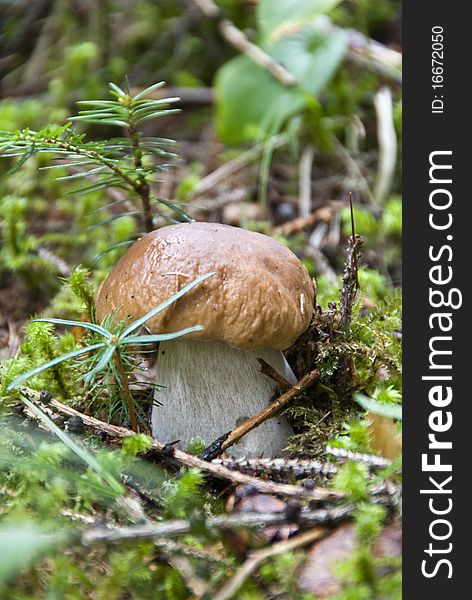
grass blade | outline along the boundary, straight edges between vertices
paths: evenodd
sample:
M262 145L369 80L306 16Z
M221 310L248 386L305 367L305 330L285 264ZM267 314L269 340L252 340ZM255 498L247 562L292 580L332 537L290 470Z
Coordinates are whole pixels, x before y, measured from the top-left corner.
M101 477L103 481L107 482L117 495L122 495L124 491L123 488L117 480L100 465L93 455L90 454L86 449L79 445L53 422L40 408L23 395L22 400L30 409L43 423L50 430L75 454L86 463L88 467L94 471Z

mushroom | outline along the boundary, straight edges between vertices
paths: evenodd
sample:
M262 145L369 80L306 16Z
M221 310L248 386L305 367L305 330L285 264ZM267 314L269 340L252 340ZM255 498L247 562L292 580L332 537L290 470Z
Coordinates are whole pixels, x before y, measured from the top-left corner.
M162 388L157 388L152 414L152 435L165 443L178 440L184 449L192 437L200 436L209 444L267 405L275 388L274 382L261 373L257 358L262 358L293 384L296 380L282 352L308 327L313 313L314 287L306 269L288 248L268 236L221 224L194 222L164 227L147 234L132 245L103 283L97 301L97 317L101 320L110 313L137 319L199 277L210 272L214 274L146 323L151 333L170 333L189 326L202 325L204 329L182 338L160 343L157 365L157 382ZM246 456L276 456L282 452L292 431L285 418L280 416L264 423L244 437L241 443Z

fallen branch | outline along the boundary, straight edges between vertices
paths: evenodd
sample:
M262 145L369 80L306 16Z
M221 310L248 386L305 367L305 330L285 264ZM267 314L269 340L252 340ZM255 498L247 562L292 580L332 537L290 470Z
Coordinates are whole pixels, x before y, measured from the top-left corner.
M294 385L273 402L240 425L230 433L221 445L221 453L234 444L247 433L278 413L285 406L296 397L311 386L319 379L320 375L319 371L315 369L304 376L298 383Z
M91 527L80 532L80 541L83 545L88 546L98 543L110 544L134 540L151 540L186 535L192 532L192 524L190 520L180 519L156 523L149 523L119 527ZM289 511L270 513L242 513L216 516L207 518L205 522L207 528L219 530L245 527L264 528L268 526L276 526L293 523L293 518L289 516ZM326 524L346 519L350 517L355 509L354 505L330 509L306 510L297 514L296 523L306 525L314 525Z
M280 374L270 365L262 358L258 358L257 360L259 363L261 368L260 369L261 373L274 380L277 386L279 393L284 392L289 389L292 385L287 379Z
M228 458L226 459L213 459L213 464L220 464L232 470L236 470L253 475L261 475L265 473L275 474L279 476L301 478L319 476L330 478L334 476L338 471L335 465L330 463L313 460L278 458Z
M281 234L285 236L289 236L300 232L306 229L313 228L318 222L327 223L331 220L333 214L344 206L344 203L336 201L330 201L325 205L317 209L306 217L298 217L278 226L274 227L272 231L273 234Z
M328 445L326 448L327 453L339 460L351 460L366 463L369 467L378 468L387 468L392 465L392 461L383 457L374 455L355 452L342 448L333 447Z
M199 469L216 478L230 481L234 484L249 485L263 492L276 495L297 498L314 499L324 501L336 501L344 498L345 494L336 491L318 487L308 489L294 485L277 483L256 478L237 471L233 471L221 465L209 462L180 450L161 443L153 439L151 452L169 464L176 466L184 465L188 467ZM22 386L19 391L36 404L40 404L45 412L54 412L69 416L79 417L85 426L97 430L101 430L116 440L121 440L136 433L124 427L112 425L78 411L55 400L51 400L46 406L39 401L39 393Z

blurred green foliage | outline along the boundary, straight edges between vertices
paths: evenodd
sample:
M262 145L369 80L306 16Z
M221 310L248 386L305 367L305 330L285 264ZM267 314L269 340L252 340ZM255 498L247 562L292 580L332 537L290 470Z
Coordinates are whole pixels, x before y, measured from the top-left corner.
M238 54L221 36L216 21L206 20L190 0L101 0L61 2L20 0L1 3L0 60L0 131L41 130L47 125L62 127L79 99L105 97L110 79L124 85L127 74L133 91L163 79L170 86L196 88L215 85L215 104L187 112L149 134L200 143L207 126L217 134L219 160L232 160L253 140L270 139L282 129L290 141L279 151L266 144L254 187L293 199L297 181L274 177L273 163L297 167L302 147L310 143L316 147L314 179L337 176L343 160L339 143L360 163L368 186L374 182L377 157L376 123L372 100L381 83L376 73L346 61L348 28L398 48L400 0L276 0L219 0L217 4L234 23L296 79L296 86L286 88L246 57ZM203 526L204 516L223 512L222 502L203 483L202 474L191 469L170 475L142 458L151 440L142 434L126 439L122 450L113 451L104 446L100 432L77 440L115 480L127 476L147 490L146 511L153 519L191 518L193 531L171 548L140 542L84 549L69 542L72 531L85 520L105 515L122 525L133 519L107 492L96 472L69 448L14 415L20 410L17 393L6 389L15 378L53 358L80 348L82 342L69 331L53 332L48 324L26 322L18 354L0 361L0 531L0 596L11 599L50 598L189 598L191 591L176 558L189 560L194 573L210 587L210 596L245 559ZM83 196L67 169L55 169L52 157L41 153L18 167L17 157L0 160L0 291L17 291L9 306L19 311L18 323L40 311L53 318L79 319L85 314L92 320L94 291L133 239L143 233L138 219L130 211L125 190L97 189ZM388 408L401 405L401 296L393 287L401 282L401 91L393 82L393 115L399 150L391 192L383 206L372 206L364 196L354 209L356 229L366 240L359 277L361 288L350 333L337 346L326 345L320 366L323 378L313 399L288 410L298 429L290 447L297 455L318 456L326 442L354 451L372 451L363 408L339 395L334 383L346 352L352 356L353 390ZM358 465L347 465L335 483L359 503L354 521L359 544L351 559L338 567L345 588L335 600L399 599L401 584L398 570L378 578L371 545L385 517L382 509L367 502L365 471ZM249 600L306 598L296 586L304 554L298 551L270 559L241 588L238 597ZM81 409L87 401L77 383L85 371L83 366L64 363L27 381L31 391L49 390ZM317 301L325 312L339 297L343 256L338 247L330 259L338 277L337 282L319 274L317 262L303 253L307 238L303 232L279 239L290 246L317 278ZM189 153L191 166L181 171L174 194L177 201L189 202L213 158ZM111 139L117 134L106 123L82 125L90 140ZM342 209L340 249L351 232L350 213ZM345 186L336 184L314 201L346 196ZM267 219L252 223L250 227L270 233L272 224ZM170 208L158 224L182 218ZM196 438L188 450L198 454L202 443Z

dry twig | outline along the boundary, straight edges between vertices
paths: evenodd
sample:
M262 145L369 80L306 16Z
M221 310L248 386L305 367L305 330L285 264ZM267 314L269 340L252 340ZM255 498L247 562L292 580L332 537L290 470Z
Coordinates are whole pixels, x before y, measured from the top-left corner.
M318 487L309 490L295 485L277 483L256 478L236 471L232 471L224 466L206 461L175 448L169 450L169 446L153 439L151 452L167 463L176 466L183 465L201 470L216 478L230 481L234 484L250 485L263 492L283 496L296 498L315 499L323 501L336 501L344 498L345 494L336 491ZM47 406L41 405L45 412L54 412L69 416L80 417L84 425L95 430L101 430L116 440L121 440L136 433L131 430L123 427L112 425L78 411L55 400L51 400ZM32 401L39 405L39 394L23 386L19 391Z
M128 526L98 527L91 527L80 532L80 542L86 546L98 543L110 544L133 540L150 540L187 535L192 531L192 524L190 520L182 519L177 519L158 523L152 522ZM293 522L293 518L286 512L258 513L240 513L210 517L206 519L205 524L210 529L222 530L246 527L263 528L269 526L277 526ZM296 524L326 524L346 519L351 516L355 508L354 504L333 509L303 510L297 514Z
M221 445L221 453L234 444L247 433L278 413L286 405L301 393L307 389L317 381L320 376L319 371L316 369L307 374L297 383L289 389L273 402L243 423L231 432Z
M258 358L257 360L259 363L261 368L260 369L261 373L272 379L276 382L279 392L284 392L293 385L284 377L280 374L270 365L262 358Z
M220 464L232 470L236 470L255 475L260 475L265 473L269 473L291 477L307 477L322 476L328 478L333 477L337 472L337 467L330 463L313 460L278 458L246 458L241 458L213 459L213 464Z
M355 452L346 449L334 447L328 445L326 448L327 453L339 460L352 460L364 463L373 468L388 468L393 462L383 457L374 455Z

